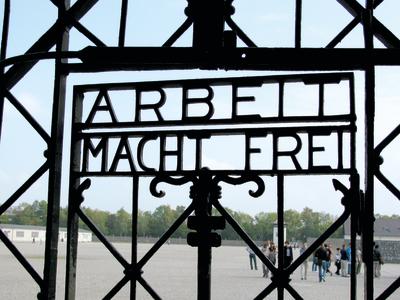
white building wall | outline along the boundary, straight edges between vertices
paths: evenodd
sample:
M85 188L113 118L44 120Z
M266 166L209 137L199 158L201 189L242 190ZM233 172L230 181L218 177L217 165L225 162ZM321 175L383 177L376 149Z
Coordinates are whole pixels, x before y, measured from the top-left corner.
M1 229L11 241L18 242L44 242L46 239L46 231L42 229L34 229L28 228L30 229L18 228L7 228L5 224ZM92 242L92 232L78 232L78 242ZM66 241L67 237L67 231L59 231L59 241Z

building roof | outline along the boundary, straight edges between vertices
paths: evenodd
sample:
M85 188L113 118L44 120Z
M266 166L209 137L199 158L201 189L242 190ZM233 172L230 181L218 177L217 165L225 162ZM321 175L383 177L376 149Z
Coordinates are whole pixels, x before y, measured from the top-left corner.
M382 219L376 219L374 223L374 234L375 236L384 237L400 237L400 220L396 219L386 219L380 218ZM350 223L349 219L345 222L344 227L344 234L346 235L350 235Z
M12 229L19 229L24 230L22 229L29 230L41 230L46 231L46 227L44 226L27 225L9 224L0 224L0 228L2 228L7 229L5 228ZM61 227L60 226L59 231L67 232L67 228L63 227ZM79 229L79 232L84 232L91 233L90 231L82 229Z

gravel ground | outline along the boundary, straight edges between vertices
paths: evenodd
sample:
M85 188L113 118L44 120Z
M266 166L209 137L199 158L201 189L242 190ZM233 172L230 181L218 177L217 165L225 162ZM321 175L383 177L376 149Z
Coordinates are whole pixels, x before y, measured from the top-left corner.
M143 268L143 277L163 299L172 299L176 300L197 299L196 292L196 276L197 254L196 248L183 245L164 245ZM260 261L257 271L250 270L247 253L244 248L224 246L213 250L212 275L212 299L252 299L257 296L271 281L262 277ZM81 243L78 250L77 299L101 299L123 277L123 268L100 243ZM0 299L35 299L38 291L37 285L4 246L0 242ZM317 299L329 297L330 300L339 299L350 299L350 279L336 276L328 276L326 282L319 284L317 272L311 272L311 263L307 281L300 279L299 270L292 275L291 284L304 299ZM44 244L18 243L16 245L38 272L42 275ZM400 275L400 265L384 264L382 271L382 277L375 280L375 296L377 296ZM64 299L65 261L65 243L61 243L59 249L59 257L57 287L57 299ZM130 252L130 244L114 244L119 251L129 262ZM363 271L358 277L357 299L363 299ZM129 292L130 288L128 283L114 299L129 299ZM137 289L137 299L152 299L139 283ZM142 257L150 248L150 244L140 244L138 256ZM390 299L400 299L400 290L390 297ZM268 299L276 299L276 292L273 292ZM291 295L285 292L285 299L292 299Z

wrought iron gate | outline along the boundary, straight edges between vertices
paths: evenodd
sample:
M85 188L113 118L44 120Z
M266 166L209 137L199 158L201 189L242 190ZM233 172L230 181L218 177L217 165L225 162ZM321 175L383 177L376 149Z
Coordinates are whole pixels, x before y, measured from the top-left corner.
M380 170L382 151L400 134L400 124L376 147L374 137L375 91L375 67L380 66L399 66L399 39L374 16L374 10L385 1L367 0L364 6L355 0L336 0L354 19L323 48L302 48L302 0L295 0L295 27L294 48L259 48L232 18L235 11L232 0L189 0L185 10L186 20L160 47L125 47L128 0L122 0L118 42L116 46L108 46L79 22L100 0L76 0L70 7L70 1L48 1L58 9L58 19L22 56L6 57L10 15L10 0L5 0L1 50L1 79L0 126L3 120L3 100L9 101L39 134L46 144L45 161L29 179L7 199L2 200L0 216L48 170L48 208L45 258L43 275L38 274L1 229L0 238L40 287L38 299L54 299L56 282L62 151L66 81L69 74L129 70L179 70L183 69L228 70L352 71L359 70L365 73L365 183L362 187L366 194L360 193L360 185L355 163L355 120L352 73L336 73L249 78L230 78L172 82L151 82L141 84L77 86L74 91L74 120L72 128L71 175L68 230L68 244L66 298L74 299L78 218L86 223L124 268L121 279L105 298L112 298L126 283L131 282L131 299L135 298L136 281L142 285L154 299L159 299L158 293L141 277L141 269L175 230L188 218L188 226L195 231L188 236L188 243L198 248L198 299L210 299L210 278L211 248L220 244L219 236L213 231L223 228L227 221L270 269L274 276L272 282L255 299L264 299L273 289L278 289L278 298L283 299L285 289L296 299L302 298L290 284L289 276L313 250L351 216L352 240L354 245L357 233L362 236L365 267L365 299L373 299L374 286L372 268L372 256L374 209L374 185L375 177L400 200L400 191ZM277 179L279 249L283 249L283 188L286 174L348 174L351 180L350 189L335 179L333 187L343 193L344 213L307 251L284 270L282 255L276 268L264 257L253 242L219 202L221 195L219 183L239 184L249 181L256 182L258 189L249 193L255 198L264 192L264 184L261 175L275 175ZM131 176L134 191L138 191L138 177L153 176L151 191L154 195L163 195L156 189L159 181L177 185L192 182L190 198L194 201L142 259L138 261L133 248L131 262L126 261L80 209L84 191L90 187L89 178L81 182L80 177L103 176ZM285 81L297 81L318 85L321 97L317 116L290 119L280 110L276 119L266 119L253 115L246 117L236 114L237 103L249 101L236 95L231 118L224 120L213 119L212 94L211 84L226 84L237 87L275 81L280 87L282 104ZM56 63L52 109L51 132L47 133L12 93L11 89L28 73L35 64L44 59L53 59ZM160 124L172 127L157 134L137 130L114 134L91 129L141 127L139 118L128 124L119 124L114 117L107 90L120 88L139 90L154 89L160 94L159 103L148 106L138 103L141 110L154 110L158 122L147 122L146 126L155 128ZM244 170L207 170L201 168L201 141L214 134L241 135L245 138L246 156ZM193 117L183 109L181 120L165 121L158 109L164 103L163 87L171 85L187 89L205 89L209 95L204 98L191 98L187 93L183 95L188 103L202 103L208 107L208 114ZM312 145L313 135L337 135L338 150L344 133L351 136L350 165L343 164L338 153L338 163L334 168L313 166L312 153L321 150ZM276 144L280 136L290 136L297 142L295 150L285 152L273 147L274 163L270 170L254 171L251 167L251 156L261 151L252 147L251 138L271 134ZM349 114L330 117L324 116L324 84L349 80L350 100ZM138 155L137 162L132 161L128 143L129 137L141 137L138 147L141 152L149 140L159 140L162 157L157 168L149 166ZM178 150L184 138L194 140L196 147L196 164L194 170L182 169L179 151L166 151L165 141L168 136L177 136ZM87 163L88 156L106 155L108 139L119 137L117 152L109 168L103 156L100 171L91 171ZM364 28L364 48L338 49L338 44L359 24ZM309 134L309 157L311 161L307 170L301 170L294 155L301 149L298 132ZM75 51L68 51L68 31L74 27L94 45ZM82 122L82 103L86 89L99 93L86 122ZM311 125L275 129L261 126L267 122L289 122L318 123L318 130ZM192 47L171 47L189 28L193 29ZM295 166L292 170L280 171L277 165L279 156L289 157ZM105 111L112 119L108 124L91 123L97 111ZM166 156L178 157L175 170L166 170L163 160ZM385 299L400 286L400 277L377 298ZM239 127L208 130L207 125L242 125L247 124L258 125L251 128ZM203 126L202 131L173 129L175 125ZM130 164L130 171L120 172L117 165L122 159ZM351 281L351 298L356 299L354 263ZM375 36L386 48L373 48ZM211 216L211 206L218 210L222 217ZM139 197L136 193L132 200L135 209ZM328 120L339 125L320 126ZM135 220L132 225L134 242L136 238ZM90 138L101 139L95 147ZM238 38L246 47L237 47ZM225 30L226 24L232 30Z

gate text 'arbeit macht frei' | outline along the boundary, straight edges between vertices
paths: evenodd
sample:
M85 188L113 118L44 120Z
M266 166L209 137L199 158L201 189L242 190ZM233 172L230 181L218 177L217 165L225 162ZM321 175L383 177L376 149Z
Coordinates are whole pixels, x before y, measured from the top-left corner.
M188 244L198 248L197 297L202 300L211 299L211 248L220 245L220 236L214 231L223 229L227 222L272 272L272 280L254 299L263 299L277 289L277 299L284 299L286 290L294 299L303 299L291 283L290 276L313 251L350 218L352 246L360 235L365 268L364 283L364 299L386 299L400 287L400 276L375 298L372 255L374 219L374 184L378 181L400 201L400 191L380 167L383 163L382 153L400 135L400 126L396 127L380 141L375 140L376 73L377 67L400 66L400 39L384 24L390 18L380 17L374 12L391 1L384 0L329 0L351 18L347 25L338 24L340 32L324 41L313 41L314 48L305 48L302 37L307 28L302 22L306 18L326 17L316 2L304 6L302 0L289 1L293 6L292 22L294 37L292 47L276 48L263 41L260 48L247 31L242 29L232 0L187 0L186 7L180 11L182 22L168 38L155 47L127 45L128 12L137 9L136 2L127 0L111 1L119 10L115 45L106 43L81 22L88 13L96 14L95 7L108 1L94 0L50 0L48 5L56 9L56 21L21 55L7 57L8 42L20 40L19 36L9 38L11 0L5 0L0 55L0 135L3 128L4 102L8 101L45 143L44 157L35 158L44 162L12 195L0 202L0 216L4 213L42 177L47 176L48 182L45 258L41 275L0 229L0 239L38 286L38 299L55 299L56 295L62 166L65 107L67 101L74 101L71 137L69 202L65 299L75 299L79 219L88 226L123 268L120 279L104 298L113 298L126 284L130 283L130 299L137 299L136 284L140 284L153 299L162 299L142 275L144 266L180 225L187 221L187 226L192 230L187 239ZM237 185L250 181L256 183L257 189L248 191L251 197L259 197L265 191L263 175L276 176L277 186L278 250L283 249L285 175L349 175L350 185L333 178L333 188L342 194L343 213L304 253L285 269L281 252L276 267L262 254L252 240L220 203L222 182ZM125 259L81 209L85 190L90 189L90 176L124 176L132 178L132 252L130 262ZM154 196L162 197L164 192L157 190L160 182L176 185L191 183L189 198L193 200L183 213L140 260L137 256L137 222L140 176L152 177L149 190ZM258 71L350 72L346 73L323 73L251 77L82 85L74 86L73 99L67 99L67 78L73 74L115 71L143 71L195 70ZM48 133L14 94L13 88L28 75L37 63L49 59L55 62L54 77L46 82L53 87L51 127ZM365 88L363 126L365 145L364 182L361 189L355 159L355 144L356 120L353 74L356 70L362 73ZM319 91L313 114L286 114L286 87L289 82L315 86ZM203 157L207 152L207 145L224 136L236 137L235 152L238 167L227 169L205 168ZM325 89L346 82L346 96L349 110L332 115L326 109ZM131 93L132 115L126 118L119 116L114 91L124 91ZM361 48L338 48L342 41L358 27L362 28ZM277 90L275 110L270 111L270 99L259 97L257 90L272 84ZM351 258L350 299L357 299L357 277L355 273L355 250ZM86 42L71 51L70 30L86 38ZM191 46L177 47L176 42L192 29ZM265 14L271 12L272 3L265 3ZM146 34L146 24L138 24L138 28ZM172 103L176 114L165 108ZM327 159L328 144L334 148ZM219 216L212 216L212 207L218 211ZM226 110L217 105L225 100ZM151 16L148 20L155 27L155 19ZM219 95L219 89L225 89L224 96ZM110 25L107 16L100 16ZM32 4L27 0L23 8ZM261 100L262 105L252 109ZM279 145L291 144L289 148Z

